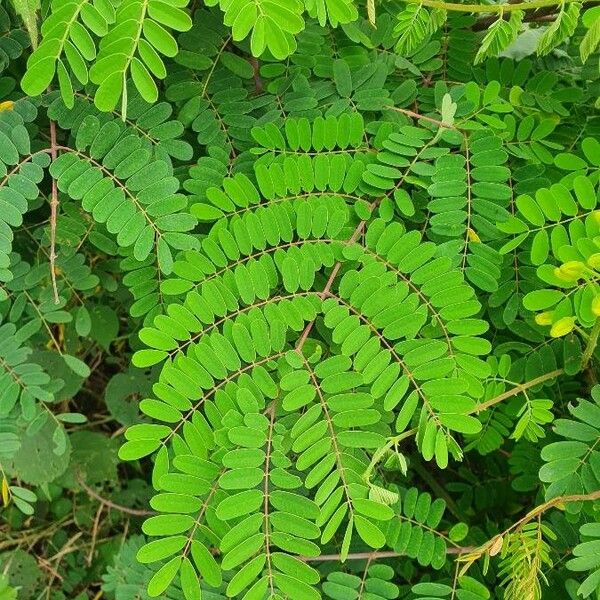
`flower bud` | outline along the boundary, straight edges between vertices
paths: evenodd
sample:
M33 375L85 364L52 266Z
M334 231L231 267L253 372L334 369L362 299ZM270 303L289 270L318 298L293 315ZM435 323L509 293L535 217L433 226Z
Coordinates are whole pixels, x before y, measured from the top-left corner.
M586 266L580 261L569 261L554 270L555 276L560 279L567 282L573 282L580 278L583 274L586 268Z
M535 315L535 322L539 325L544 326L551 325L552 323L552 312L548 311L544 311L546 312L539 313Z
M575 317L563 317L555 322L552 326L549 334L553 337L561 337L568 334L572 331L575 325Z

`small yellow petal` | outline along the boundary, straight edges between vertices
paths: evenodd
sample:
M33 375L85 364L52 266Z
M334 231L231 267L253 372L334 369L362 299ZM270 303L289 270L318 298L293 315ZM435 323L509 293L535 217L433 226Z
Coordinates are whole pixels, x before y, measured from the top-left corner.
M12 111L14 106L14 102L12 101L3 101L5 102L0 102L0 112L5 111Z
M468 241L473 242L480 243L481 241L480 237L478 235L473 229L469 228L467 230Z
M8 483L6 476L3 476L1 487L1 491L2 499L4 507L7 507L10 501L10 493Z

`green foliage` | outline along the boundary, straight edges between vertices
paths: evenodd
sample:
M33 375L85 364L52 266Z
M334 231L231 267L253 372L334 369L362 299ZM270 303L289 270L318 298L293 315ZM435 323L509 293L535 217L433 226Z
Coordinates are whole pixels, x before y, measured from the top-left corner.
M577 591L578 595L588 597L598 589L598 584L600 577L600 571L598 567L600 564L600 556L598 540L600 537L600 529L597 523L586 523L580 527L580 534L584 541L576 546L573 550L573 554L575 558L570 559L567 564L567 568L573 571L592 571L580 586Z
M418 564L422 566L431 565L435 570L440 569L446 560L447 543L454 543L436 530L442 520L446 506L444 501L440 498L433 500L428 492L419 493L418 488L411 488L400 494L398 504L394 506L396 514L398 518L391 521L387 527L386 536L389 541L389 545L398 553L417 560Z
M41 6L40 0L12 0L13 7L18 16L22 19L34 49L37 47L38 41L38 26L37 22L38 18L38 11L40 10Z
M130 139L116 120L101 124L97 117L86 117L76 130L76 141L74 150L63 154L51 166L51 175L56 178L59 190L67 192L71 198L81 201L82 207L93 215L95 222L106 223L107 232L116 236L117 245L124 248L133 247L133 255L137 261L144 261L152 253L156 256L158 264L163 273L170 274L173 262L172 249L185 250L195 246L195 241L186 233L195 226L196 220L184 211L186 205L184 197L177 195L179 183L172 173L172 168L164 161L159 159L153 160L152 152L139 143L137 138ZM89 149L89 155L84 152Z
M524 15L524 11L512 10L509 20L504 20L503 15L496 21L491 26L482 40L480 48L475 58L475 62L479 63L485 58L491 56L496 56L516 40L523 21ZM545 51L548 43L548 42L542 43Z
M460 600L487 600L491 597L489 592L486 587L479 582L468 576L464 576L459 579L458 587L451 586L441 583L425 582L414 585L411 590L415 599L425 600L429 598L444 598L449 597L453 594Z
M434 0L370 2L351 0L212 0L203 4L184 0L0 1L0 598L59 600L161 598L176 600L378 600L382 599L537 600L596 596L599 588L600 387L598 381L600 317L598 89L598 6L567 0L475 5Z
M0 598L3 600L16 600L17 596L17 589L13 588L8 582L8 578L3 574L0 578Z
M598 489L598 480L600 455L596 447L600 438L600 425L598 408L600 404L600 390L597 386L592 389L592 401L582 399L575 405L569 406L569 411L575 419L557 419L554 424L554 432L564 439L545 445L540 454L545 463L540 470L540 480L548 484L545 497L549 499L565 494L577 494ZM582 508L580 504L569 504L570 511Z
M375 564L368 567L361 576L342 572L332 572L327 575L327 579L323 582L322 587L324 597L334 600L343 600L350 597L359 598L366 593L374 600L380 600L385 599L394 600L399 597L400 590L397 585L393 583L394 571L389 565Z
M586 62L595 51L600 43L600 12L597 8L593 8L586 12L582 21L587 30L581 42L580 49L580 54L582 62Z
M398 14L398 21L394 31L398 38L396 49L399 54L409 53L419 47L425 40L439 29L446 19L446 11L438 9L431 11L422 5L417 3L410 3L405 10Z
M51 14L41 26L42 41L28 61L28 69L22 83L24 92L35 97L43 92L56 76L58 80L62 97L69 108L74 106L73 86L74 80L84 86L90 81L98 86L94 96L96 106L101 110L113 110L122 98L125 115L127 106L126 83L130 75L136 88L145 100L153 103L159 96L153 77L161 79L167 75L162 55L170 58L177 54L177 42L165 26L176 31L187 31L191 26L189 15L181 9L188 2L152 0L127 0L121 3L108 0L78 0L67 3L57 0L52 3ZM71 70L73 79L67 68Z

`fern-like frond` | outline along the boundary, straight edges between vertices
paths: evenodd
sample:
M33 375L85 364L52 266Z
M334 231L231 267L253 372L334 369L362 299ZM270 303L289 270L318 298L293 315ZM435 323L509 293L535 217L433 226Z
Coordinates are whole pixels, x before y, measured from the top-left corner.
M515 41L520 30L525 15L524 11L511 11L509 20L505 20L502 16L490 26L482 41L479 49L475 58L475 65L488 57L497 55Z
M196 225L196 219L184 211L187 206L186 198L178 193L179 182L172 174L172 169L168 163L154 157L150 149L137 137L127 132L117 121L110 120L103 123L95 116L87 116L78 127L75 148L63 147L64 152L51 166L51 173L57 180L59 189L74 199L81 201L84 209L89 212L98 223L106 223L107 230L117 238L117 243L124 248L132 247L136 260L143 261L154 251L162 271L168 274L172 268L172 248L185 250L197 246L196 241L188 232Z
M545 463L540 469L539 475L542 482L548 483L545 496L549 499L565 494L591 492L598 489L599 481L600 451L598 445L600 441L600 389L596 386L592 389L591 400L580 399L577 404L569 405L569 411L574 418L570 419L558 419L554 425L554 432L564 439L548 444L542 449L541 456ZM568 510L573 513L581 510L581 503L569 503Z
M558 15L539 39L537 49L538 54L545 55L561 44L568 38L572 36L577 26L581 9L581 5L576 3L569 3L568 5L562 4Z
M434 33L445 23L447 16L446 11L437 8L432 10L419 3L411 2L398 15L398 20L394 32L398 37L396 45L396 51L402 54L411 52L430 36Z

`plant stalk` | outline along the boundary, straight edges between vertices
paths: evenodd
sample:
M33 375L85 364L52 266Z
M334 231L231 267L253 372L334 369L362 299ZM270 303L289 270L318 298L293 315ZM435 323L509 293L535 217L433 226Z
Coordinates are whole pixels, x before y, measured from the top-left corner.
M589 336L587 345L583 353L582 358L582 365L585 369L597 346L599 335L600 337L600 316L596 320Z

